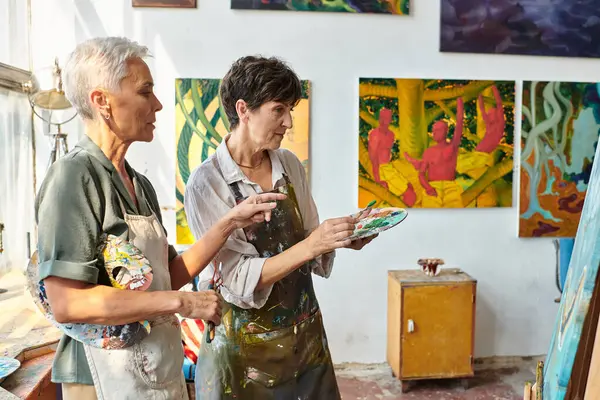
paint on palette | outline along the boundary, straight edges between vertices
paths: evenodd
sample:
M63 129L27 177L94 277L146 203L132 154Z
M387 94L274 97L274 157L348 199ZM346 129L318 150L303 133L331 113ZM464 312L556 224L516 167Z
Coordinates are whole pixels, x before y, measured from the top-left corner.
M176 131L176 236L177 244L193 244L195 240L189 228L184 208L184 197L185 189L190 173L211 155L213 154L224 137L228 134L230 125L219 96L220 79L177 79L175 83L176 107L175 111ZM281 148L287 149L296 155L303 165L307 174L309 173L309 120L310 82L305 80L302 83L302 97L292 112L293 126L286 134L281 144Z
M572 238L576 234L588 186L600 130L600 96L599 85L595 83L549 82L525 81L523 87L523 116L522 121L521 160L519 237L555 237Z
M20 362L16 359L8 357L0 357L0 382L17 370L21 366Z
M361 78L359 84L359 208L376 199L377 207L422 208L461 208L512 207L513 170L513 134L515 86L514 81Z
M231 9L238 9L267 10L292 11L342 12L349 13L389 14L402 15L409 15L409 0L305 0L231 0Z
M570 380L577 351L581 343L581 336L584 323L589 312L591 298L595 289L600 260L600 163L594 163L591 173L588 187L575 240L572 258L570 262L552 337L544 364L543 389L543 400L564 400ZM600 157L600 148L596 148L595 157Z
M382 209L371 209L369 213L361 218L357 224L353 233L350 237L350 239L357 239L366 238L378 234L394 227L406 219L407 215L407 211L400 208L386 208Z
M117 326L78 323L58 323L54 318L46 293L44 282L39 280L39 268L36 251L31 258L26 271L28 290L37 306L47 319L64 333L72 338L90 346L108 349L120 349L129 347L147 337L151 330L151 325L147 320ZM98 249L98 258L103 263L113 287L122 289L143 291L150 287L152 280L152 269L148 260L139 249L129 242L113 235L104 234L101 238Z
M497 53L544 56L585 57L600 57L600 43L597 39L600 34L600 10L597 0L562 0L558 1L526 0L441 0L440 50L446 52L483 53Z

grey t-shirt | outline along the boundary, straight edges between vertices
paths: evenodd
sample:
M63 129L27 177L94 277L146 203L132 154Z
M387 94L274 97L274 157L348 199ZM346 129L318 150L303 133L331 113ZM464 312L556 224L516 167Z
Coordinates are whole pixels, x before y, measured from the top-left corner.
M35 209L38 226L38 252L40 279L55 276L96 284L110 285L108 275L97 259L97 248L101 234L105 232L128 240L128 228L119 204L118 195L128 214L149 216L153 212L162 223L161 213L155 190L147 178L133 170L126 161L126 169L133 180L138 208L134 203L116 169L97 145L85 135L72 151L54 163L49 169L36 199ZM91 375L82 344L64 334L58 345L52 371L52 381L58 383L68 383L93 384ZM169 246L169 262L178 254L173 246Z

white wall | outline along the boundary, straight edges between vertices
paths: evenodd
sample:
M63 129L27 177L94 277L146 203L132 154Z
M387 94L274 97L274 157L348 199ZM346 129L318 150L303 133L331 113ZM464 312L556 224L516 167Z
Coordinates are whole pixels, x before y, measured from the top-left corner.
M103 35L127 35L149 46L156 57L150 63L156 82L156 90L165 107L158 117L155 141L133 146L128 158L138 170L148 175L155 186L163 206L169 208L164 214L170 237L175 238L174 206L175 202L174 79L182 77L221 78L236 57L253 53L281 56L290 62L302 78L313 82L311 142L312 190L323 219L356 211L357 181L358 78L362 76L442 78L509 79L518 81L518 97L521 91L520 80L600 80L600 62L588 60L438 53L439 1L413 2L411 17L283 12L231 11L227 0L199 0L198 9L132 9L130 0L33 0L34 40L35 66L51 63L55 54L63 57L77 42L89 37ZM385 360L386 330L387 269L413 268L419 257L442 257L449 266L461 267L478 280L476 356L505 355L533 355L545 353L551 336L557 306L553 301L558 294L554 281L555 255L551 239L526 240L517 238L518 208L509 209L413 210L402 226L384 234L361 253L339 252L335 271L330 280L315 279L335 362L381 362ZM516 184L513 202L517 204ZM517 122L521 109L517 105Z

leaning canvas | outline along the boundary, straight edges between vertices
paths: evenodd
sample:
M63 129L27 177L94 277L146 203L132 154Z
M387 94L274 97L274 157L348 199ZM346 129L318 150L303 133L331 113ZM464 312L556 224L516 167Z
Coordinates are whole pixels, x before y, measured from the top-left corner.
M567 278L563 290L554 330L544 365L543 384L543 400L564 400L566 396L578 349L582 344L582 332L586 319L590 312L590 303L594 291L600 260L600 163L596 163L592 168L588 189L575 239L573 254L569 266ZM600 147L595 150L595 157L600 157Z
M497 53L548 56L583 57L600 57L600 6L596 0L441 0L440 51L475 53Z
M194 244L194 238L188 226L184 208L184 199L185 187L191 172L212 154L229 131L229 123L221 103L219 95L220 79L177 79L175 84L176 106L175 111L176 153L176 228L177 244ZM303 87L302 99L292 112L293 126L286 134L281 147L291 151L302 161L308 175L309 141L309 115L310 81L302 81Z
M585 199L600 131L600 102L599 85L595 83L525 81L523 87L521 145L520 199L519 237L575 237Z
M409 15L409 0L231 0L231 9L238 9L269 10L292 11L307 11L330 12L361 13Z
M361 78L359 84L359 207L363 207L375 199L378 207L449 208L512 207L513 169L514 81Z

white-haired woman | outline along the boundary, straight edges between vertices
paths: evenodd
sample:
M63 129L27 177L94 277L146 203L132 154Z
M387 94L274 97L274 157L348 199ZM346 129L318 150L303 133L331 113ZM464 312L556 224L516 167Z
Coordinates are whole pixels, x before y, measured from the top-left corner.
M188 398L182 371L183 355L179 324L175 314L220 324L222 301L214 291L184 292L177 291L205 268L233 231L269 217L274 201L286 197L273 194L254 196L233 209L181 256L168 244L155 191L147 178L133 169L125 159L127 148L136 141L148 142L153 139L156 114L163 107L153 92L153 79L145 60L149 49L125 38L110 37L92 39L78 45L63 68L65 93L84 120L85 135L72 151L51 166L36 199L36 217L38 224L38 251L39 271L54 318L59 323L82 323L106 325L121 325L149 319L151 327L150 334L138 343L123 349L111 350L90 346L65 335L59 343L52 371L52 381L63 384L63 398L68 399L175 399ZM105 235L112 235L128 241L144 254L152 267L153 279L148 291L122 290L112 287L97 248Z

